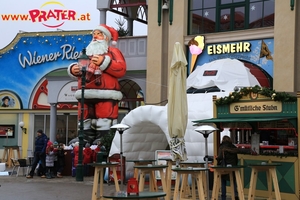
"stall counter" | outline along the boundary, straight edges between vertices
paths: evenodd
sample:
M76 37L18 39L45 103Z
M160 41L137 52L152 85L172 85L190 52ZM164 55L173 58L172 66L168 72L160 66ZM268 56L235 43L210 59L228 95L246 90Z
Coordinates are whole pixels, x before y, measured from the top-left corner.
M255 155L239 154L238 156L240 165L244 165L255 164L264 162L271 163L280 163L281 165L276 168L278 179L278 183L282 199L298 199L296 188L299 188L298 171L298 157L270 156L272 155ZM258 177L260 184L257 184L256 188L256 192L257 196L267 197L267 182L265 172L259 172L264 174ZM241 172L242 180L244 187L245 194L248 194L251 175L251 168L246 166Z

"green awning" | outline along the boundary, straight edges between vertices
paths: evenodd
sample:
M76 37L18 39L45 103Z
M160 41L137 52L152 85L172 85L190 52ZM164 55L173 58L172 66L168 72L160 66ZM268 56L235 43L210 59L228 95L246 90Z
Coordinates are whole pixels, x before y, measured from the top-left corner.
M254 117L250 118L251 117L247 118L215 118L199 120L193 121L193 123L212 123L229 122L253 122L270 121L274 121L285 120L294 119L296 118L286 117Z
M212 123L227 122L237 122L241 120L241 118L213 118L209 119L205 119L201 120L193 121L193 123Z

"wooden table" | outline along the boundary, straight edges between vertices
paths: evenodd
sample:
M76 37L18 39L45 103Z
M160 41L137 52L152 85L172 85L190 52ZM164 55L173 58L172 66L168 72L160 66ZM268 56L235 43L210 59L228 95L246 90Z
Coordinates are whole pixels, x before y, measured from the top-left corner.
M3 145L4 149L3 155L2 158L2 162L6 162L6 164L9 168L10 167L12 166L12 162L11 159L15 159L20 159L21 157L19 149L19 146L15 145ZM16 158L15 157L14 151L16 151L18 157Z
M191 167L199 167L204 168L206 163L206 161L182 161L184 162L180 162L180 166ZM208 161L209 164L213 162L209 161Z
M128 199L126 200L133 199L146 199L144 200L151 199L156 199L166 196L166 193L162 192L141 192L137 195L124 195L124 196L116 194L110 195L103 195L104 198L113 199L113 200Z
M157 160L149 159L145 160L143 159L136 159L132 160L126 160L126 162L133 162L134 164L134 166L140 166L142 165L155 164L153 163ZM138 179L139 173L139 169L135 168L134 169L134 179L135 177L137 181Z
M104 173L104 169L108 167L112 168L113 172L113 176L116 177L118 177L117 176L116 169L119 164L120 163L93 163L89 165L93 166L95 168L94 177L93 187L92 192L92 200L96 200L103 199L103 185L104 179L103 177ZM117 178L114 178L114 180L116 192L119 192L120 190L119 184Z
M159 171L161 179L162 186L163 188L163 190L166 194L167 188L165 174L163 171L163 169L165 169L169 166L165 165L155 165L147 164L149 165L144 165L134 166L134 168L136 168L140 171L139 188L139 192L143 192L144 190L145 178L146 174L149 174L149 187L150 191L154 191L157 192L157 185L155 175L155 171Z
M171 193L172 177L172 166L177 163L175 162L177 161L173 161L171 157L167 157L163 158L159 158L158 160L162 160L166 161L168 167L167 167L165 176L166 182L167 191L166 194L166 200L172 199L171 198Z
M234 184L233 173L235 174L236 182L237 186L238 196L240 200L244 200L244 194L243 187L241 179L240 170L241 168L245 168L247 166L238 165L236 166L232 166L228 167L222 166L212 166L211 168L215 169L214 170L214 181L212 195L212 200L218 200L218 194L220 189L221 183L221 175L225 174L229 174L230 180L230 184L231 198L234 200L235 196L234 191Z
M188 174L191 174L192 180L192 199L195 200L196 200L196 191L195 182L196 182L198 190L198 198L201 200L207 199L204 193L203 184L203 177L205 177L204 173L201 173L206 171L206 168L195 168L189 167L187 168L177 168L171 169L176 172L177 172L177 174L175 186L173 199L176 200L178 196L179 187L181 176L182 178L182 182L179 197L180 200L185 199L185 191L187 188L185 183L189 182L188 181Z
M200 168L204 168L206 163L206 161L183 161L185 162L180 162L180 166L183 168L193 167ZM207 187L210 187L206 185L207 181L206 172L205 170L201 170L200 172L202 176L201 179L204 184L203 185L204 195L206 199L207 197ZM189 188L190 187L186 187L185 191L186 193L190 193ZM213 162L209 161L208 161L209 164ZM185 176L184 174L183 176ZM208 171L207 172L208 174Z
M277 176L276 171L276 167L282 165L279 163L259 163L257 164L249 164L249 168L250 166L252 170L251 172L250 185L248 197L249 200L254 200L255 196L256 186L257 180L257 176L259 171L266 171L268 190L268 199L271 200L272 198L272 181L273 183L275 195L276 200L281 200L280 191L279 189Z

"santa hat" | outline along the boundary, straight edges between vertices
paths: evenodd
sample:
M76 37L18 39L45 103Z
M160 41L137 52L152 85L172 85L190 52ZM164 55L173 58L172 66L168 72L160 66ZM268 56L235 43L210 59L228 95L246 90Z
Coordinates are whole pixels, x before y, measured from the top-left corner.
M117 30L116 30L112 27L108 26L104 24L101 24L92 31L98 30L104 33L109 39L110 40L112 40L112 45L114 45L114 47L117 43L118 38L118 34Z

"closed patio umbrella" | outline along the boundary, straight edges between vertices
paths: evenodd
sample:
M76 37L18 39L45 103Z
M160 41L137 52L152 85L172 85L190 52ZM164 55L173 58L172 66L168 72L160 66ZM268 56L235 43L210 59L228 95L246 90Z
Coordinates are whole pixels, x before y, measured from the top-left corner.
M171 138L169 142L173 161L176 161L177 165L179 164L179 161L183 161L187 160L187 156L184 138L187 125L188 114L187 103L186 85L187 67L187 61L181 45L179 42L175 42L171 65L169 85L168 104L168 127L170 138Z

